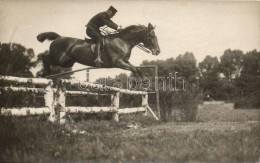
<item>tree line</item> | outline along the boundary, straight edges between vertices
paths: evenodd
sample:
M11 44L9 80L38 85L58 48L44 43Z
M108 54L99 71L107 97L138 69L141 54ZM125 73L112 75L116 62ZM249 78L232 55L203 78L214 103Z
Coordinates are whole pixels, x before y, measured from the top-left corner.
M257 50L253 50L245 53L240 50L236 50L226 49L221 57L219 58L208 55L202 61L197 64L197 62L192 52L187 52L178 56L175 58L170 58L165 60L149 61L144 61L141 65L157 65L159 70L158 75L161 76L165 76L169 72L177 72L180 76L184 77L188 85L192 85L200 89L203 93L206 100L206 97L210 97L215 100L223 100L229 102L235 102L236 107L260 107L260 54Z

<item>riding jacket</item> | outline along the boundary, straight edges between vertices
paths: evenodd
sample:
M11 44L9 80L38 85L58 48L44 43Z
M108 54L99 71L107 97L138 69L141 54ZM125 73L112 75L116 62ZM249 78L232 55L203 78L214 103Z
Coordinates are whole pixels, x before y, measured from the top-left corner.
M102 12L100 13L99 13L92 18L88 23L86 26L88 28L93 29L99 31L99 28L106 25L111 28L116 30L118 27L118 25L111 20L108 16L106 12Z

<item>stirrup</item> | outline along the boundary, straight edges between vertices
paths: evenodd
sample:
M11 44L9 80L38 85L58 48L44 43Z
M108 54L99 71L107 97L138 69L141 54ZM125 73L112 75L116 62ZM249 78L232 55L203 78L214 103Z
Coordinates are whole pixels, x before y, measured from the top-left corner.
M97 59L96 58L94 62L103 63L104 63L101 59L99 56Z

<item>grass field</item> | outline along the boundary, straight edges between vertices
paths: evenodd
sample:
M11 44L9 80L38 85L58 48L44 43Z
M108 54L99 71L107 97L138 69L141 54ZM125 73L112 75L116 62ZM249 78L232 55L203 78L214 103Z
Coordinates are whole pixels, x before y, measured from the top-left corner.
M236 122L255 121L260 121L260 109L233 109L232 105L223 103L219 104L213 104L201 105L198 110L197 118L196 119L197 121L206 122L219 122L217 121L226 122Z
M178 122L162 122L140 116L131 117L131 116L124 117L119 123L108 121L86 120L66 124L65 126L61 126L49 123L39 118L13 119L11 124L9 119L1 119L0 132L0 162L4 161L8 161L12 162L16 161L43 162L138 162L255 162L259 161L260 153L260 123L256 115L260 115L260 110L245 110L217 109L221 111L204 106L198 110L198 122L190 123ZM134 124L135 128L127 128L128 124ZM233 116L238 116L241 118L229 118ZM242 118L246 115L247 118ZM221 117L222 114L225 118Z

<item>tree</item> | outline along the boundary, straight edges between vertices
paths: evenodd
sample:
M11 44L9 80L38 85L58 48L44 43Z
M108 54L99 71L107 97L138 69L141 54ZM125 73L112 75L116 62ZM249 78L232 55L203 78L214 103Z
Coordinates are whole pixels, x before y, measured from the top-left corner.
M238 79L236 83L237 87L240 91L240 96L241 94L242 98L246 98L250 100L253 107L260 107L260 100L259 102L260 96L260 52L255 51L257 50L252 50L254 51L247 52L245 56L243 58L241 75L239 79Z
M21 45L16 43L4 43L0 44L0 62L1 60L0 69L0 75L16 76L21 77L33 77L33 73L29 69L34 68L35 64L34 57L35 57L33 49L30 48L28 49ZM11 107L16 106L20 104L24 104L22 105L25 106L29 107L29 102L36 104L35 103L35 96L33 93L23 92L13 92L9 91L1 90L0 99L0 107ZM1 87L6 85L10 86L10 83L2 81L0 83Z
M255 50L254 50L247 53L243 56L242 68L240 77L238 79L237 77L236 83L235 83L238 90L240 90L240 94L242 97L253 93L254 94L255 92L260 90L259 88L260 88L259 84L260 82L260 52L258 52Z
M193 53L186 52L185 54L177 56L176 59L172 58L167 59L165 60L149 61L145 61L141 64L144 65L157 65L158 67L158 76L161 77L169 77L169 73L175 74L173 73L178 72L178 77L183 77L187 83L192 84L196 83L198 75L198 69L196 65L196 60L193 54ZM143 74L147 74L149 70L141 70L146 73ZM151 71L149 74L151 75Z
M186 52L184 55L180 55L176 58L175 63L177 65L176 67L176 71L190 83L195 83L197 79L198 75L198 69L196 65L196 60L193 54L193 53Z
M257 51L247 52L243 57L242 68L241 72L241 76L237 79L235 84L239 91L240 97L247 96L255 90L255 83L258 79L257 80L257 75L259 75L259 63L257 62L260 62L258 56Z
M221 96L223 100L224 97L224 100L230 102L230 100L233 100L235 96L236 92L235 93L236 87L235 89L235 84L231 82L224 78L225 79L220 80L220 84L218 90L218 91Z
M3 75L9 75L23 77L33 77L33 74L29 70L35 66L35 62L33 60L35 56L34 53L33 49L30 48L28 49L23 46L19 44L13 43L7 43L9 44L4 43L2 45L1 43L0 54L0 58L1 62L0 67L0 74Z
M254 51L251 51L247 53L246 54L243 58L242 67L243 65L241 73L244 75L249 74L247 75L252 75L256 77L260 75L260 52L257 52L256 50L252 50Z
M217 57L212 57L208 55L208 56L205 57L203 61L199 63L199 67L200 77L199 81L200 87L203 91L204 93L209 95L215 99L217 99L221 97L219 90L220 81L219 74L219 62Z
M199 69L202 76L210 76L208 75L212 76L213 75L214 77L218 77L219 75L219 62L217 57L212 57L208 55L207 55L201 63L199 63Z
M220 69L221 71L224 75L227 80L231 82L234 78L238 78L240 76L242 68L242 66L243 52L239 50L231 50L229 49L224 52L224 53L220 58Z
M220 63L219 68L220 72L224 75L224 78L220 80L220 84L218 92L219 91L222 95L223 98L224 96L226 101L227 100L234 99L237 90L235 86L235 83L240 76L241 76L242 64L244 54L243 53L241 50L234 50L228 49L224 51L224 53L220 58Z

